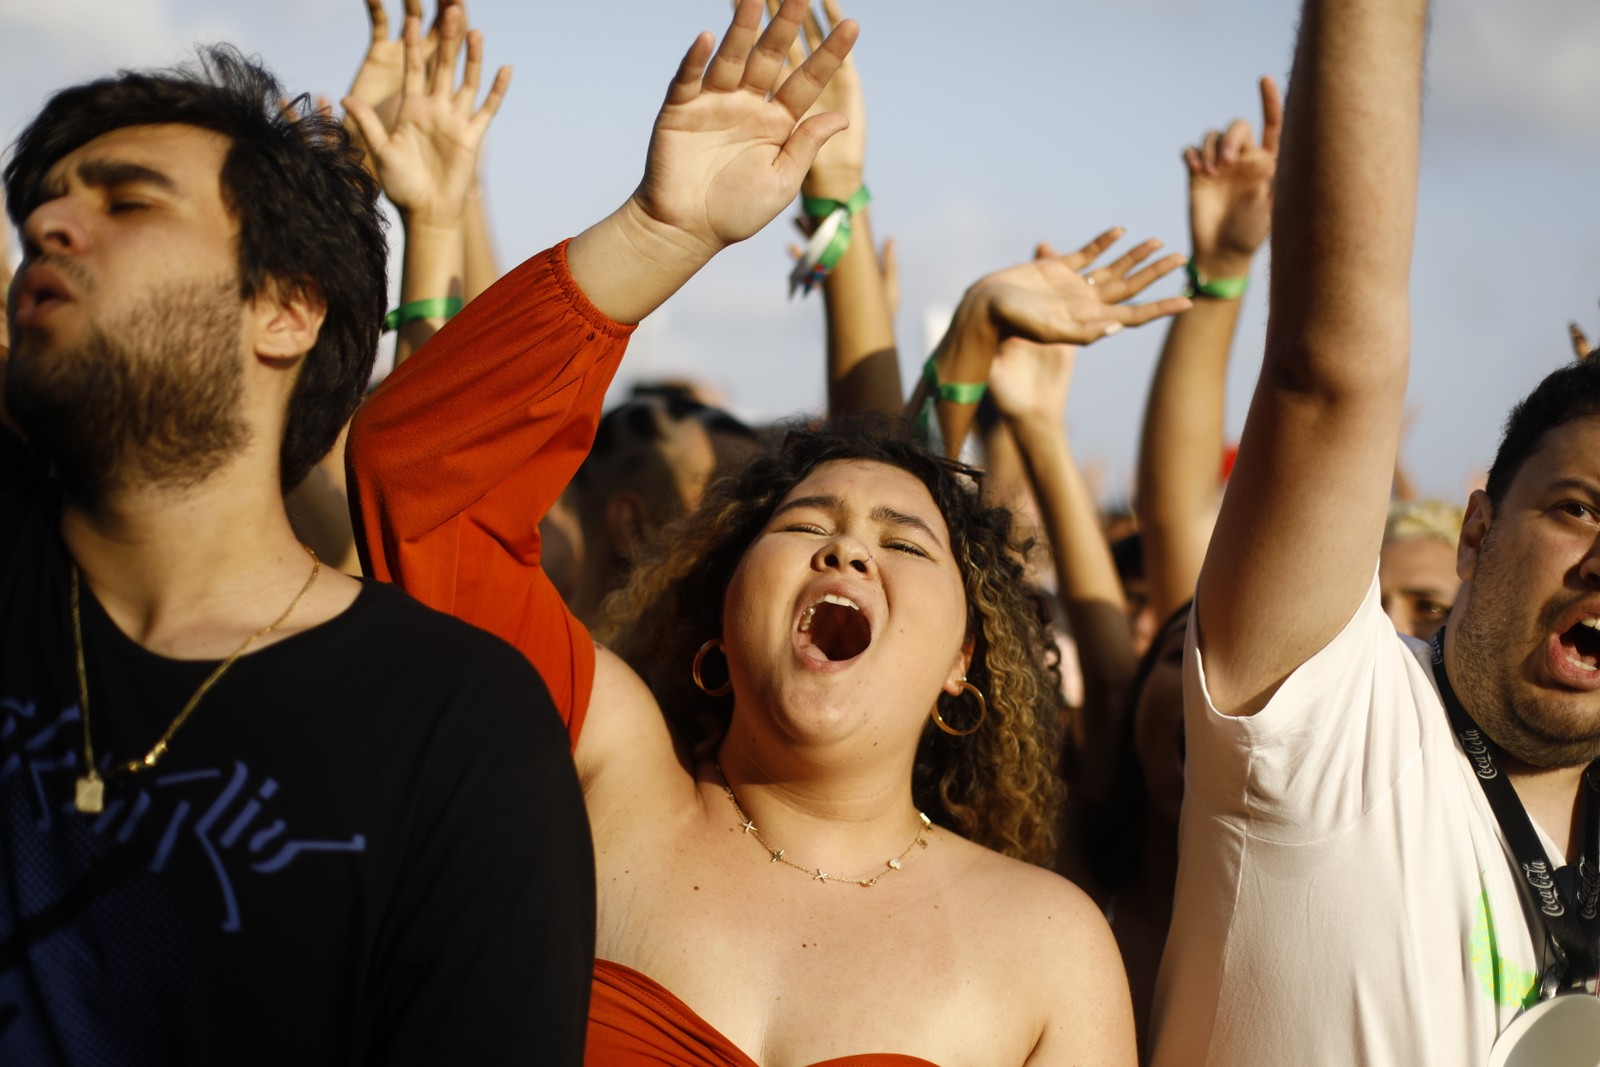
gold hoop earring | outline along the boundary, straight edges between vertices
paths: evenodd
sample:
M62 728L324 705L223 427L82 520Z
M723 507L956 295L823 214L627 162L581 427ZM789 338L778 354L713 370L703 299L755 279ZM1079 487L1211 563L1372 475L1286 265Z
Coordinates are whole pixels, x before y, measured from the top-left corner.
M731 692L732 686L731 678L718 688L713 689L708 687L703 680L701 672L702 663L707 653L714 649L721 649L723 645L721 638L714 638L705 642L698 650L693 659L691 671L694 683L700 690L708 695L716 697L725 695Z
M963 677L960 683L963 690L972 694L979 704L980 714L977 721L972 727L962 730L951 727L942 717L936 700L931 711L931 717L936 726L946 734L955 737L964 737L973 734L983 726L987 716L987 704L983 694Z

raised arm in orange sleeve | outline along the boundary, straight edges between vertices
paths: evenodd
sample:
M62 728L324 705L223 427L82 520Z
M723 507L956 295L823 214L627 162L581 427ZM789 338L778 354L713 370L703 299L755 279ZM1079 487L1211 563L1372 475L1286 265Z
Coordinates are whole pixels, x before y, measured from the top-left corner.
M591 304L570 277L565 242L530 259L478 297L376 391L354 419L347 452L353 517L366 574L399 584L420 601L493 633L517 647L540 670L575 742L589 699L594 670L593 642L540 567L539 521L574 474L592 444L605 393L635 327L612 321Z

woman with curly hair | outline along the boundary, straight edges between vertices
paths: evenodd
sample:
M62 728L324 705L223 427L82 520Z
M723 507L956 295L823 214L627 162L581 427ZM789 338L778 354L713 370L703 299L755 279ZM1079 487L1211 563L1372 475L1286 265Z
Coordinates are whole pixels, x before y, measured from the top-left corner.
M1093 904L1066 881L1032 864L1052 858L1061 787L1052 770L1062 710L1055 677L1044 665L1050 639L1010 541L1010 514L984 505L956 468L924 451L903 427L871 419L792 433L780 449L715 487L696 513L664 533L663 546L607 604L603 651L577 756L596 837L601 917L589 1054L602 1062L650 1062L662 1052L658 1006L693 1019L760 1062L807 1064L862 1050L897 1050L882 1063L1049 1063L1087 1055L1096 1062L1132 1062L1131 1020L1116 950Z
M1005 513L984 507L959 472L882 422L803 432L712 495L610 605L615 651L595 646L540 568L537 524L587 452L602 399L633 327L721 247L754 233L790 201L818 143L840 127L835 115L804 116L854 39L854 24L842 20L787 82L778 72L807 4L786 0L763 34L758 2L744 0L720 49L706 34L688 54L657 121L643 182L622 210L581 235L526 262L453 319L367 402L350 435L352 480L368 572L507 639L535 662L568 724L595 843L598 915L587 1059L598 1064L848 1065L1133 1063L1128 992L1111 934L1091 901L1064 879L1027 861L1049 862L1060 786L1052 773L1060 709L1041 620L1024 592ZM1093 299L1096 338L1141 312ZM589 871L529 870L529 878L587 878ZM1041 268L1078 277L1079 260L1064 257ZM1006 290L1034 312L1050 297ZM1046 319L1084 333L1070 313Z
M1038 603L1027 590L1018 558L1027 547L1010 545L1011 514L986 506L955 465L929 454L902 423L857 416L817 431L792 431L776 454L759 459L716 487L700 508L663 536L656 557L641 561L629 586L608 600L597 636L637 670L660 704L673 735L698 760L717 761L733 724L738 695L755 683L740 684L751 639L724 626L728 605L710 589L738 596L747 582L746 559L768 533L789 535L789 552L808 553L807 570L826 590L800 604L794 632L797 654L817 671L832 675L868 651L874 641L874 606L852 592L860 585L886 586L890 575L946 557L956 570L966 605L943 624L959 628L959 655L920 718L899 730L914 740L902 755L912 760L911 797L934 822L1005 855L1047 865L1052 860L1062 787L1052 768L1063 712L1058 677L1044 665L1057 654ZM937 510L899 512L872 498L864 509L893 537L840 534L842 498L811 492L814 474L820 484L888 481L914 498L919 483ZM939 666L924 644L906 656ZM946 529L936 538L935 513ZM706 679L729 679L732 689Z

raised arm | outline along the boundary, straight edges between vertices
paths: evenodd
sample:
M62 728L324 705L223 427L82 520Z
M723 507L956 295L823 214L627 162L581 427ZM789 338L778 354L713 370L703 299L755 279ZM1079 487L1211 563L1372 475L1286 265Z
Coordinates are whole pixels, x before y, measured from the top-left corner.
M467 31L465 10L457 3L441 10L435 46L427 56L417 15L407 15L404 28L404 73L398 108L389 126L369 102L353 95L345 99L346 110L359 127L384 190L400 213L406 234L400 301L401 316L395 362L400 363L436 333L450 315L445 300L457 307L465 300L465 231L468 195L476 179L477 156L487 129L509 86L511 68L501 67L481 105L477 102L483 63L483 35ZM467 54L460 85L455 85L455 69L464 43Z
M1164 619L1193 596L1215 515L1224 442L1224 398L1228 360L1252 260L1270 232L1273 184L1283 112L1277 86L1270 77L1261 79L1262 133L1258 144L1248 123L1236 120L1224 131L1213 130L1183 154L1188 178L1193 308L1173 320L1156 367L1145 414L1139 456L1137 501L1147 584L1155 618Z
M826 319L828 409L833 415L869 409L897 415L905 406L893 328L893 309L885 272L877 259L869 205L863 202L867 126L861 79L853 58L847 57L814 106L815 112L835 112L847 116L850 125L821 148L802 184L803 228L824 247L831 227L817 233L818 224L839 205L846 205L849 230L848 244L820 283ZM805 50L798 38L791 50L790 65L797 68L825 37L814 11L807 9L804 28ZM844 20L837 0L822 0L830 27ZM771 11L778 10L777 0L766 0Z
M642 182L620 209L573 240L567 254L573 278L594 306L619 323L636 323L664 302L718 252L757 233L792 201L821 146L848 123L839 113L806 114L849 53L859 30L854 21L841 21L799 68L783 78L786 57L804 19L807 0L786 0L763 31L761 0L741 0L720 46L710 33L701 33L684 57L655 123Z
M1288 102L1273 221L1275 247L1266 352L1236 464L1198 586L1200 636L1212 701L1225 712L1244 715L1259 710L1288 674L1326 644L1351 617L1374 576L1401 426L1410 344L1408 284L1415 215L1426 0L1306 0Z
M1063 416L1078 346L1063 344L1038 344L1015 336L1000 344L990 369L989 387L1004 423L1014 439L1050 543L1059 598L1077 644L1083 677L1085 714L1076 717L1073 743L1083 775L1073 786L1087 789L1094 800L1103 792L1135 662L1124 597L1094 499L1072 453Z
M644 179L621 209L573 240L540 253L507 274L449 323L361 407L348 446L353 508L367 574L397 582L419 600L498 635L520 649L538 667L576 738L596 675L593 644L540 567L539 520L568 483L591 446L604 395L619 365L634 323L654 309L723 246L757 231L791 202L819 144L845 121L836 115L800 120L846 53L856 24L843 22L811 57L770 94L804 12L805 0L790 0L762 34L760 0L744 0L719 51L709 33L697 39L675 78L653 132Z
M1014 337L1046 344L1087 344L1114 333L1190 307L1185 298L1168 298L1143 304L1124 303L1182 264L1182 256L1169 256L1141 269L1139 265L1160 247L1160 241L1148 240L1106 267L1086 270L1123 232L1114 227L1076 251L1060 256L1044 244L1033 260L987 275L974 283L963 296L947 331L930 359L941 394L934 398L935 385L926 372L911 396L909 411L914 415L933 398L946 455L957 456L974 417L980 393L958 396L948 388L955 383L982 383L988 379L990 363L1002 342Z

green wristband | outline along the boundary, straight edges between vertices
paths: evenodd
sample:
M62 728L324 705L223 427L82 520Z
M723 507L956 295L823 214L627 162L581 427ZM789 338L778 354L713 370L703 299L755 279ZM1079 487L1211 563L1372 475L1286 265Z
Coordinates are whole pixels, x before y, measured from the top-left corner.
M1214 279L1206 279L1199 273L1192 259L1185 264L1185 270L1189 283L1186 295L1190 297L1200 296L1221 300L1237 300L1246 292L1249 280L1248 276Z
M464 305L464 301L457 297L443 297L418 300L403 304L389 313L385 318L383 324L384 333L394 331L416 321L432 318L450 318L460 311Z
M851 218L869 202L871 195L863 184L847 201L816 197L802 197L802 208L808 216L818 220L818 225L797 268L791 276L791 296L798 287L808 293L832 272L848 249L852 233ZM826 236L827 243L819 248L819 242ZM828 227L832 228L831 236L827 234Z
M820 219L843 207L851 216L858 213L869 203L871 198L867 187L863 185L845 201L816 197L802 197L802 207L806 214L814 218Z
M943 383L939 380L934 356L930 356L924 365L923 376L938 399L948 402L962 404L975 404L981 401L987 390L987 382L969 383Z

